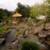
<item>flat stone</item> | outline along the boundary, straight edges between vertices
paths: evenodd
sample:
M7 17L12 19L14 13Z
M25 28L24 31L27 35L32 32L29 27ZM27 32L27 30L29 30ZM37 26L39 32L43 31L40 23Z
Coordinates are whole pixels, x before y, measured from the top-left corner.
M10 42L16 39L16 29L12 29L10 33L8 33L6 38L6 42Z

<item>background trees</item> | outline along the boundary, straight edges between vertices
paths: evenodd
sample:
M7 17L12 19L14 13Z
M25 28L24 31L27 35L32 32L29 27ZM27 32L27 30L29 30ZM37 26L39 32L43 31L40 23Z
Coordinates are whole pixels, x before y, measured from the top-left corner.
M48 18L48 22L50 22L50 0L47 0L46 2L48 6L48 10L47 14Z
M5 21L8 17L12 15L11 12L7 11L9 10L0 9L0 22L4 20L5 18Z
M29 15L30 11L30 7L28 6L26 6L20 3L18 3L18 8L15 10L20 13L21 13L23 17L29 17L30 13Z
M30 16L34 18L39 15L39 5L35 5L31 7L30 12Z

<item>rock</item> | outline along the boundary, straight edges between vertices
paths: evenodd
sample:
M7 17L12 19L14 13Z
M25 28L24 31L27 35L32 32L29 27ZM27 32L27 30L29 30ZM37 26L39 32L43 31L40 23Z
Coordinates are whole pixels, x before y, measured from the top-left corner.
M33 30L32 28L34 34L38 33L39 31L40 33L43 28L43 24L39 26L35 26L34 29L32 26Z
M15 40L16 38L16 29L14 27L9 33L8 32L6 36L5 39L6 37L6 42L8 42L8 43Z
M5 39L4 38L0 38L0 44L2 44L2 43Z
M45 33L41 33L43 32L39 33L39 35L37 36L42 37L46 37L48 35Z
M47 35L50 35L50 30L48 30Z
M50 29L50 23L47 23L45 28L48 29Z

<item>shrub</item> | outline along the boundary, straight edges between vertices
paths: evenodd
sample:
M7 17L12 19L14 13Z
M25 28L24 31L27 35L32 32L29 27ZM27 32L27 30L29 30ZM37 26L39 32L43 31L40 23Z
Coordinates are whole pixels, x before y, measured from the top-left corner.
M21 50L39 50L39 47L37 43L33 42L25 41L22 45L22 46Z

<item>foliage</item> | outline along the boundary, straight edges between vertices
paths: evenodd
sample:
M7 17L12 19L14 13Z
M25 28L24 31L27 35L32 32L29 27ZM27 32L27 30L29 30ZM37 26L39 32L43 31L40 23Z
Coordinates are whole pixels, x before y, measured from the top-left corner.
M39 48L38 44L34 43L36 42L25 41L22 45L22 46L21 50L39 50Z
M38 5L32 6L30 15L32 15L30 16L35 18L36 16L43 15L47 15L48 8L47 4L43 3L42 5Z
M12 13L7 10L1 9L0 10L0 22L4 20L5 18L8 19L6 18L12 15Z
M33 6L32 5L30 12L30 17L33 17L34 18L39 15L39 6L37 5Z
M50 4L50 0L46 0L48 1L44 1L44 3L40 5L37 4L31 7L23 5L20 3L18 3L18 9L17 7L16 11L22 14L24 18L25 17L30 17L34 19L35 20L37 20L36 17L39 17L37 16L42 15L47 16L47 20L49 20L50 18L50 6L47 5Z
M3 37L3 35L5 31L5 30L1 25L0 28L0 37Z
M23 17L29 17L30 13L29 15L30 11L30 7L28 6L23 5L20 3L18 3L18 8L16 10L20 13L21 13Z
M4 29L2 28L4 27L0 27L0 33L2 33Z
M47 16L48 16L47 21L50 22L50 0L48 0L45 2L49 4L46 5L48 5L48 9Z
M47 4L43 3L40 7L40 12L38 12L42 15L47 16L48 7Z
M36 20L37 20L36 17L39 17L37 16L42 15L47 16L47 20L46 21L50 22L50 0L46 0L45 2L44 0L44 3L40 5L38 5L32 6L30 12L31 10L30 17L32 17Z

